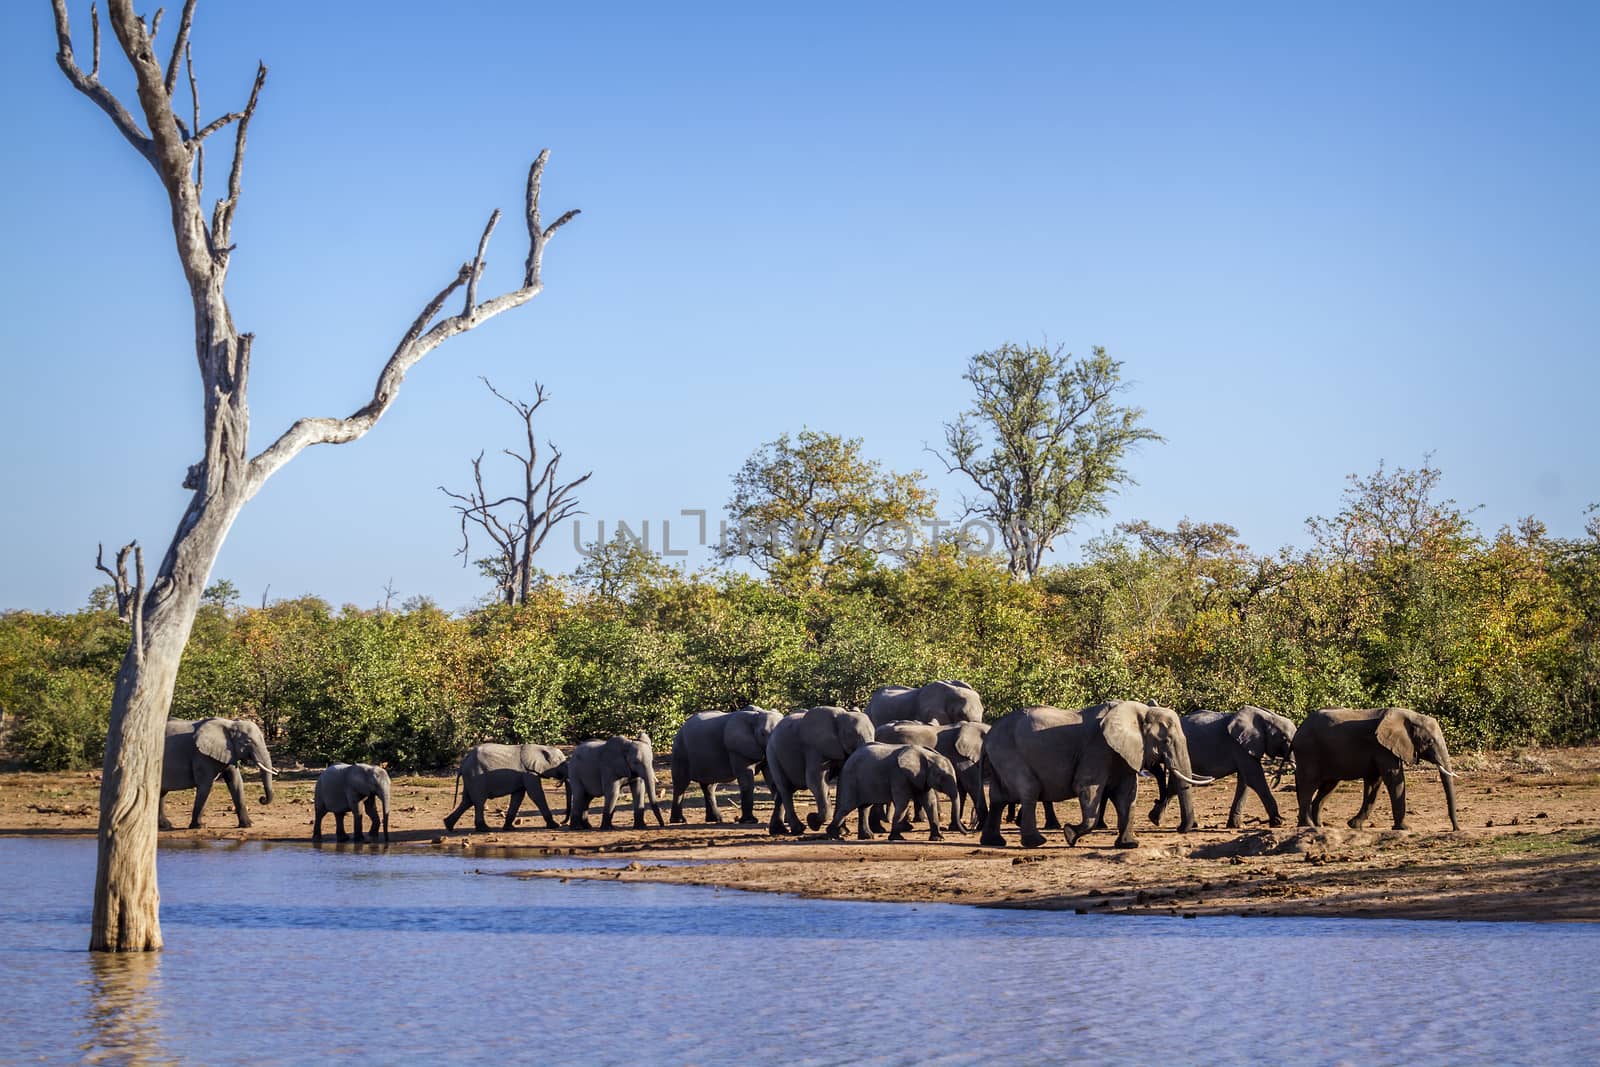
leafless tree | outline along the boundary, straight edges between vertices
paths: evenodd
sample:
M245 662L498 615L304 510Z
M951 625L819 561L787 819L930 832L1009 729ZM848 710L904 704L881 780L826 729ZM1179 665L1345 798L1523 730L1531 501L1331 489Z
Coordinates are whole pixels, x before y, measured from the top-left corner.
M133 70L137 101L133 111L100 81L100 18L92 6L93 64L85 73L75 56L65 0L52 0L60 68L72 86L94 102L155 173L169 202L178 259L192 296L196 354L203 395L203 452L182 483L193 492L148 590L139 582L129 593L133 637L116 679L102 781L91 949L109 951L149 951L161 947L156 876L157 804L164 732L178 667L210 571L227 532L242 508L273 474L308 446L351 442L368 432L391 405L408 370L444 341L531 300L542 291L541 265L546 243L577 211L569 212L544 226L539 213L540 183L548 152L539 152L528 173L525 209L530 244L519 285L479 303L487 246L501 213L492 213L477 242L476 255L427 301L381 368L370 400L347 417L302 417L254 456L249 449L247 392L253 336L235 326L224 289L235 248L233 227L240 202L246 139L268 70L259 64L244 108L202 123L190 38L197 0L185 0L163 66L156 52L160 13L148 23L134 12L132 0L108 0L108 20L117 44ZM202 202L206 141L231 128L233 146L223 192L207 212ZM465 288L465 299L457 312L440 315L450 296ZM186 78L187 102L179 89L180 68Z
M541 467L534 425L534 414L550 399L542 384L535 382L535 400L530 403L507 397L496 390L486 377L481 379L489 391L515 411L525 424L526 454L509 448L502 451L522 468L523 482L520 491L490 501L485 490L482 469L483 451L472 462L474 486L463 494L439 486L440 490L457 503L451 506L459 513L462 542L457 554L462 556L464 567L470 558L471 531L475 526L495 545L493 554L478 561L485 573L494 579L499 596L509 606L525 602L531 589L534 557L555 525L578 513L578 500L571 494L592 476L592 470L567 483L559 480L558 469L563 455L553 442L546 442L550 454Z

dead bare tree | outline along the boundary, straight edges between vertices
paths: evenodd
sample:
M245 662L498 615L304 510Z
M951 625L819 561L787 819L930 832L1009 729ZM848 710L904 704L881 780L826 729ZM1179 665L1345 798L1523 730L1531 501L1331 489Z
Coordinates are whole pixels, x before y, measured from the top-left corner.
M578 513L578 501L571 493L592 477L592 470L567 483L558 480L558 468L563 455L553 442L546 442L550 455L541 468L534 424L535 413L550 399L542 384L535 382L535 400L530 403L506 397L485 378L481 379L487 388L522 418L526 437L526 454L508 448L501 451L522 466L523 482L522 491L490 501L485 491L482 468L483 451L472 462L474 487L461 494L440 486L440 490L458 503L452 505L460 517L462 543L458 552L465 566L470 559L471 531L475 526L495 546L492 555L478 561L486 574L493 578L502 602L512 606L525 602L531 589L534 557L555 525Z
M150 164L167 195L179 261L193 299L196 356L202 383L204 451L182 482L192 495L148 590L141 583L129 593L133 638L120 667L114 691L102 782L91 949L107 951L151 951L161 946L156 875L157 802L164 729L178 668L205 584L227 532L241 510L268 478L308 446L349 442L363 436L390 407L408 370L438 345L540 295L542 255L550 238L578 213L570 210L547 226L541 223L538 194L548 151L540 151L528 173L524 208L530 244L519 286L479 303L487 246L501 214L493 211L470 260L425 304L384 364L369 401L347 417L301 417L257 455L249 454L247 391L253 335L236 329L224 290L235 246L233 227L240 200L246 139L268 69L259 64L245 106L202 124L190 37L197 0L185 0L164 68L155 51L160 13L148 23L135 14L131 0L108 0L110 30L134 72L139 118L100 81L99 11L92 5L93 66L85 73L75 59L65 0L52 0L60 68L70 83L103 110L122 137ZM231 126L234 135L224 194L215 200L208 217L202 202L206 140ZM187 74L188 116L179 115L179 63ZM461 310L439 317L447 299L465 286Z

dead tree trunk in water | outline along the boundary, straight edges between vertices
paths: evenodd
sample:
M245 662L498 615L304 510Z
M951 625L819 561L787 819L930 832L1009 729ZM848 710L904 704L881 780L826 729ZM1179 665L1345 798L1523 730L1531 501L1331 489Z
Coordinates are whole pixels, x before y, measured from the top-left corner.
M204 449L182 484L194 492L152 581L145 587L141 552L137 557L138 588L119 581L119 599L125 595L134 634L114 688L100 800L99 843L91 950L142 951L161 948L156 871L157 812L164 729L181 657L215 559L237 514L271 475L309 445L347 443L364 435L389 408L408 370L439 344L539 295L544 245L577 211L542 226L537 202L547 151L540 151L528 174L525 209L530 245L519 287L479 303L477 295L487 245L501 213L493 212L477 244L476 254L423 308L384 365L369 402L347 417L300 418L262 452L250 456L247 394L252 335L236 330L223 289L235 247L232 226L239 201L246 136L267 72L259 65L246 106L202 125L189 36L197 0L185 1L164 71L155 53L160 14L148 24L134 13L131 0L109 0L107 14L118 45L132 67L142 122L99 81L100 33L98 10L92 6L93 66L85 73L74 58L65 0L52 0L58 43L57 63L71 84L102 109L120 133L155 171L169 199L176 249L193 301L196 355L202 384ZM234 145L225 190L206 215L202 202L206 139L232 126ZM184 69L190 100L188 121L176 111L180 63ZM464 286L467 294L459 312L438 318L447 299Z

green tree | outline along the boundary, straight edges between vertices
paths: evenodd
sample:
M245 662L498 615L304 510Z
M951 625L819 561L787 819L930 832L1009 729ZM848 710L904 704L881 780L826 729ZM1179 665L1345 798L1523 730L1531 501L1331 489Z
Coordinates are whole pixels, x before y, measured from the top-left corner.
M972 357L964 378L974 386L974 405L945 426L945 453L938 453L948 470L964 473L978 489L977 497L963 499L966 509L993 524L1006 547L1011 574L1032 578L1041 569L1045 552L1083 516L1105 513L1107 497L1133 480L1123 463L1129 451L1141 442L1161 440L1158 434L1142 425L1143 409L1119 405L1122 365L1097 345L1089 358L1075 359L1058 347L1007 344Z
M734 491L727 507L731 528L721 549L725 558L742 557L782 586L824 586L840 574L861 570L882 555L903 555L915 545L918 527L934 518L935 496L922 485L920 471L899 475L862 456L862 440L806 429L792 439L787 433L755 450L734 478Z

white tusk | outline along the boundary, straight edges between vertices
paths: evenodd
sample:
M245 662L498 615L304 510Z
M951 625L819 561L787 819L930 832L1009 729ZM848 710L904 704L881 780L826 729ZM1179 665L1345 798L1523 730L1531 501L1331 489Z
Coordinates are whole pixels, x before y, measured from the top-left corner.
M1196 786L1202 786L1212 784L1215 779L1208 777L1192 778L1175 769L1169 768L1172 774L1188 784Z
M1452 778L1456 776L1456 772L1448 770L1441 766L1436 768L1441 775L1447 776Z
M261 765L257 765L259 770L264 772L271 776L277 776L281 773L270 766Z

